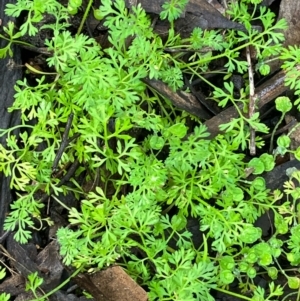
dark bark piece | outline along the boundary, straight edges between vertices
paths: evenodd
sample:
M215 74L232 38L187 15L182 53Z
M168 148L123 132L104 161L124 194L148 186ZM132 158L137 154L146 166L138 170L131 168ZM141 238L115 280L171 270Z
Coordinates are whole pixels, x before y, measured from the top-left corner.
M199 102L194 95L180 91L175 92L165 84L162 81L156 80L145 79L144 82L148 85L153 88L165 97L171 101L174 105L180 109L184 110L202 119L206 120L210 118L211 116L207 111Z
M278 189L283 190L283 183L289 180L289 178L286 174L287 169L295 167L295 168L300 169L300 161L296 160L292 160L275 167L273 170L265 174L264 177L267 187L268 188L272 190Z
M31 254L34 247L36 249L35 245L31 243L21 245L21 244L15 241L13 237L14 233L12 233L8 236L7 241L7 250L11 256L12 257L11 261L11 265L16 268L21 275L26 278L29 274L39 271L38 266L34 261L35 255ZM41 273L38 273L38 276L41 277Z
M280 9L278 19L282 19L282 18L286 19L286 20L288 24L288 29L284 31L285 39L284 46L291 45L299 45L300 43L300 24L299 20L300 12L300 1L298 0L282 0L280 5Z
M12 296L16 296L25 291L25 278L18 274L16 274L7 279L3 282L0 285L0 293L4 293L3 292L10 294Z
M190 0L186 10L186 19L177 19L176 24L177 28L187 28L183 31L187 32L191 32L195 27L199 27L203 29L211 29L215 28L220 29L228 29L245 30L243 25L232 21L228 19L224 16L215 8L205 0ZM189 22L186 21L189 20Z
M204 29L211 28L232 28L242 30L244 29L243 25L232 21L223 16L217 9L205 0L190 0L186 7L185 11L182 16L188 18L188 20L193 20L192 24L188 24L187 20L177 20L177 27L182 27L183 24L186 28L185 30L190 32L196 26L200 27ZM146 12L159 14L162 10L162 6L165 2L165 0L157 0L153 1L143 0L137 0L145 10ZM132 0L125 0L127 7L131 7Z
M59 248L56 241L53 241L47 245L38 255L36 260L36 264L37 264L40 271L42 272L44 281L42 287L45 291L49 291L53 289L58 286L61 282L63 272L64 268L59 259L60 257L59 252Z
M11 58L0 59L0 87L1 95L0 118L0 128L7 128L10 126L15 125L19 123L19 114L11 114L7 112L7 108L8 108L13 104L15 91L13 87L16 81L21 78L22 70L21 68L14 68L13 65L21 65L21 60L20 51L18 47L13 47L14 56ZM9 21L14 21L14 19L6 17L4 14L4 10L6 3L10 3L15 1L0 1L0 18L2 21L2 26L6 26ZM6 47L7 42L1 39L0 40L0 48ZM0 143L5 145L5 137L0 137Z
M7 213L9 209L9 206L13 199L10 188L10 177L5 177L3 173L0 173L0 233L2 234L4 233L3 228L4 223L6 216ZM0 71L1 73L1 69Z
M211 139L221 132L219 126L222 124L228 123L233 118L237 118L238 114L234 106L228 108L212 118L210 118L210 114L199 102L194 95L187 93L179 91L180 92L175 92L162 82L158 80L151 80L147 79L143 81L145 81L148 85L156 90L173 103L177 107L188 112L193 115L197 116L201 119L206 120L205 124L208 128L208 132L211 134L210 137ZM262 107L269 102L273 100L288 89L284 84L285 75L284 71L280 71L275 75L263 84L257 88L256 93L259 100L257 105L258 109Z
M220 3L218 0L206 0L208 4L209 3L212 6L222 14L224 14L226 10L224 6L221 4Z
M59 259L58 247L56 242L52 242L45 247L37 256L37 252L36 247L33 243L23 244L22 245L14 240L13 235L15 233L11 233L7 240L7 250L12 257L11 261L11 265L16 268L21 275L25 278L31 273L38 272L38 276L44 279L41 288L46 291L49 291L53 289L61 283L62 274L64 269Z
M126 6L128 7L132 7L132 5L141 4L141 5L146 12L151 13L159 14L162 10L162 6L165 2L165 0L156 0L152 1L144 0L125 0Z
M122 268L118 266L113 266L103 270L91 275L83 274L78 275L75 280L80 287L86 290L93 295L94 299L98 301L147 301L148 299L147 294L132 278L128 276Z
M20 123L19 112L8 113L6 109L13 104L14 98L14 85L17 80L21 78L22 73L22 69L18 68L9 68L8 65L10 61L17 65L21 65L21 56L19 48L13 46L13 50L14 54L13 58L0 59L0 90L1 94L0 107L0 129L6 129L12 127ZM3 173L0 173L0 236L3 232L3 225L7 211L8 211L9 205L12 200L12 196L9 187L10 179L4 176ZM8 21L15 21L15 18L9 18L4 14L4 10L7 3L14 3L14 0L2 0L0 3L0 18L2 22L2 26L6 26ZM0 49L6 46L7 42L1 39L0 40ZM0 142L3 146L6 144L6 137L0 137ZM0 30L2 34L2 32L0 25Z
M31 291L29 292L24 292L17 296L15 300L13 301L30 301L35 299L35 297ZM38 297L42 297L42 293L38 291L37 294Z

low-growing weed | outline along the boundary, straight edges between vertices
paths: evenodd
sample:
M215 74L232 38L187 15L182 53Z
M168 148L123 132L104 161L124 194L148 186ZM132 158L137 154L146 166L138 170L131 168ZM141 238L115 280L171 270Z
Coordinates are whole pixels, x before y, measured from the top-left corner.
M227 13L232 19L243 24L246 31L234 30L218 31L195 28L189 38L184 39L174 31L174 22L181 14L188 1L172 0L164 4L160 17L171 22L168 36L164 41L153 29L150 18L140 5L127 9L123 0L103 1L99 8L93 8L96 17L103 20L108 29L110 46L104 49L92 38L82 33L80 25L77 35L68 30L70 14L77 14L82 2L71 0L66 8L56 0L42 1L28 1L18 0L16 4L8 4L6 10L7 15L18 17L24 10L29 15L18 31L13 23L7 24L1 37L9 42L0 52L0 57L11 55L11 43L26 44L20 38L26 35L32 36L38 33L37 25L45 13L53 15L55 23L43 25L41 29L53 30L53 38L44 42L50 55L46 60L51 73L41 73L34 86L25 78L16 83L15 103L8 111L21 110L20 136L14 136L14 128L0 129L0 135L7 135L7 147L0 146L0 170L11 179L11 188L15 190L18 198L11 206L11 212L5 223L5 229L15 231L15 239L24 244L29 239L38 219L43 226L52 222L43 215L45 203L36 196L41 192L60 202L59 195L71 192L78 200L78 207L68 208L70 227L58 229L57 236L64 263L82 270L97 270L114 263L122 265L133 278L149 291L149 300L213 300L212 291L217 290L247 300L257 301L278 299L284 292L284 286L275 284L280 274L297 296L300 285L295 272L299 261L299 171L292 172L284 190L285 199L279 190L269 191L263 177L257 176L252 180L248 180L249 170L256 176L274 169L274 155L265 153L247 162L243 152L249 145L251 128L266 134L270 130L259 119L258 112L247 118L249 91L248 84L236 95L230 78L234 72L247 76L248 62L240 58L240 52L247 47L255 48L258 69L263 74L268 73L267 59L278 55L284 61L283 67L287 72L287 84L299 91L296 80L299 76L299 48L284 49L281 44L285 38L280 30L287 28L284 20L274 21L275 15L256 1L230 1ZM161 80L175 91L184 88L183 74L204 80L212 89L212 98L222 107L234 104L240 116L221 126L224 133L210 140L206 125L187 113L177 110L156 91L147 89L144 78ZM218 87L203 77L204 72L209 73L210 63L226 57L224 86ZM270 211L274 213L275 231L267 241L262 238L262 229L253 225L259 216ZM200 245L196 247L187 223L190 217L198 219L202 238ZM279 137L276 150L282 154L289 151L289 137ZM258 274L271 278L268 289L256 285L254 280ZM275 102L283 115L291 102L284 97ZM278 260L283 256L295 269L285 272ZM66 181L69 165L80 163L73 176ZM187 50L192 53L188 61L184 60L186 52L166 52L165 48ZM84 190L78 179L83 176L93 189ZM34 293L39 282L35 276L28 286ZM232 292L229 285L238 282L241 293ZM261 32L252 26L253 21L262 24ZM83 24L93 1L90 1L83 17ZM290 235L286 241L282 240L283 233ZM264 144L257 138L257 148ZM212 49L204 54L200 51L207 48ZM8 300L4 293L1 300ZM294 154L300 158L298 149Z

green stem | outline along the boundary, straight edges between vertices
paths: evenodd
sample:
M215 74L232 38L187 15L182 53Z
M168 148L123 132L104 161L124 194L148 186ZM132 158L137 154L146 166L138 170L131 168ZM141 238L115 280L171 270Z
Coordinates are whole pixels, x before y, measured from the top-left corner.
M72 209L67 206L57 198L53 195L51 197L55 199L60 205L69 211Z
M89 2L84 14L79 27L77 31L77 35L79 35L81 32L83 28L84 24L86 20L92 5L93 1L94 0L89 0Z
M279 268L280 272L286 277L287 280L289 277L286 273L282 268L277 259L274 257L274 260Z
M2 137L2 136L15 130L15 129L22 128L29 128L33 129L34 127L35 126L25 125L19 125L6 129L0 129L0 137Z
M284 301L294 295L298 294L298 292L293 292L291 293L286 295L282 300L283 301Z
M78 269L67 279L59 285L49 292L43 296L43 300L47 298L63 287L74 277L78 274L80 273L81 269L82 268ZM39 298L37 298L35 299L29 301L38 301L42 300Z
M36 292L34 288L32 288L30 289L36 299L40 300L38 297Z
M40 71L36 69L32 66L27 63L25 63L25 66L33 73L43 75L57 75L57 73L55 72L48 72Z
M295 125L290 131L287 135L289 138L293 132L297 130L297 129L300 125L300 123L296 123Z
M214 288L214 290L224 293L228 295L229 295L245 300L251 301L253 299L233 292L229 291L219 288Z
M270 143L269 153L271 153L273 148L273 142L275 134L279 126L282 122L284 118L285 114L286 113L282 113L280 120L279 120L275 126L271 136Z
M0 34L0 38L10 42L11 43L22 45L27 46L33 48L34 48L36 47L31 44L24 42L25 41L16 40L9 38L6 37Z
M156 100L158 103L160 107L160 108L165 115L169 122L171 123L173 122L172 118L171 118L169 113L166 111L165 107L160 100L159 96L163 98L164 99L168 99L156 90L154 89L149 85L147 85L148 89L156 96ZM175 108L171 107L172 112L174 113L174 109Z
M204 77L198 72L196 71L192 68L189 67L191 66L187 66L187 69L191 71L192 74L197 76L199 78L204 82L210 86L214 89L216 89L218 88L214 85Z
M221 58L226 57L232 52L236 52L245 48L249 46L251 46L255 44L255 40L256 41L260 39L264 37L263 36L267 34L269 32L263 32L255 37L253 40L239 46L227 52L226 51L223 53L210 57L205 58L199 61L195 61L185 65L187 66L185 67L190 66L201 65L205 63L211 62L212 60L216 60ZM259 48L264 48L263 45L257 45L261 47ZM271 29L268 30L272 30L272 27Z

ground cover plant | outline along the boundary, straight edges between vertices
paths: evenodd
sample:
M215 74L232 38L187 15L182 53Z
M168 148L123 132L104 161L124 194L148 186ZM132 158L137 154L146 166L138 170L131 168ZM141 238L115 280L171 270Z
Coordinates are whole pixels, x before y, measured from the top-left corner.
M21 123L18 127L0 130L0 135L7 135L7 147L0 145L0 170L11 179L11 188L15 190L17 197L5 222L5 230L15 231L15 240L26 244L35 229L45 227L52 222L46 215L44 195L50 196L68 211L69 225L58 230L57 235L63 262L79 271L95 271L112 264L119 264L142 286L148 291L149 300L214 300L213 291L223 292L245 300L300 300L300 284L297 267L300 263L299 242L299 193L300 171L293 169L283 191L269 191L261 174L274 169L276 156L291 153L300 159L300 149L292 150L290 146L290 133L282 135L276 140L270 129L260 121L259 113L248 114L251 80L248 75L249 62L240 56L241 51L250 47L256 50L254 61L257 67L257 74L267 75L269 71L268 61L278 56L283 62L282 68L287 72L286 82L295 92L295 98L291 100L285 95L276 99L276 109L284 115L294 107L299 107L299 51L297 47L283 48L285 20L275 21L275 15L257 0L229 1L227 12L231 19L244 25L245 30L204 30L196 27L188 38L183 38L175 31L174 22L182 13L188 1L172 0L164 3L160 18L170 23L167 38L162 38L154 31L151 19L139 4L127 10L124 0L104 0L99 7L92 8L92 1L85 7L82 21L76 33L70 30L68 19L82 9L81 1L72 0L65 6L54 0L44 1L28 1L18 0L16 4L8 4L6 10L7 15L18 17L24 12L28 13L26 20L18 30L12 22L4 28L5 34L0 37L9 41L7 47L0 50L0 57L11 55L11 44L27 44L21 38L26 35L33 36L38 33L37 25L46 13L53 16L53 22L42 26L52 32L52 38L45 41L47 49L47 72L28 67L40 76L33 85L25 78L16 83L15 103L9 110L21 110ZM192 115L174 108L170 101L148 86L145 79L161 80L175 91L186 89L183 75L188 75L190 81L198 77L211 88L211 97L220 107L235 106L240 116L221 126L222 133L210 139L206 125ZM94 10L95 17L102 20L108 29L110 46L104 48L81 30L90 9ZM253 224L259 216L270 211L274 214L274 230L267 240L262 237L262 230ZM204 75L210 72L211 64L223 57L226 61L222 72L223 85L219 86L207 79ZM190 217L198 220L202 238L196 246L187 224ZM251 143L251 130L258 134L253 143L262 152L251 160L246 154ZM271 133L275 152L267 153L259 133ZM245 84L236 94L230 77L236 73L244 75ZM61 196L70 193L78 199L78 205L70 208L61 201ZM42 281L32 274L27 288L35 292ZM258 274L269 278L268 287L263 288L254 281ZM292 290L291 294L281 298L287 286ZM261 31L253 27L253 22L262 25ZM230 285L238 282L238 290L233 291ZM284 269L282 262L287 263L294 268ZM4 293L0 300L9 300L9 295ZM13 133L17 128L20 132L18 136ZM0 277L6 277L2 269ZM47 297L36 297L45 301ZM248 179L251 172L255 177Z

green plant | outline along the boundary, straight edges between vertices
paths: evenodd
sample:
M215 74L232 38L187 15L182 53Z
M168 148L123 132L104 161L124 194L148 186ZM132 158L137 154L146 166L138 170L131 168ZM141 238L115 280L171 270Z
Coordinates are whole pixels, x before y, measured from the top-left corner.
M43 278L39 277L37 272L29 274L26 280L26 285L25 290L27 291L31 291L34 297L34 299L29 300L32 301L43 301L48 300L47 298L67 284L70 280L72 278L76 276L80 271L80 269L76 269L70 277L65 280L54 289L47 293L43 294L42 295L43 290L40 290L40 287L44 281ZM3 294L0 294L0 300L2 301L6 301L10 300L10 294L5 293L1 293ZM2 268L0 271L0 279L4 278L6 274L5 269Z
M43 279L39 277L37 272L33 273L28 276L28 282L26 284L26 291L28 291L30 290L33 294L35 298L35 299L44 300L46 299L42 298L39 298L37 293L37 289L40 287L43 282Z
M26 34L33 35L38 31L36 25L46 11L54 16L55 22L41 27L53 30L53 38L44 42L51 56L46 59L55 76L44 73L32 87L25 78L17 82L14 105L8 110L21 110L20 136L15 137L14 128L0 130L1 135L7 135L7 147L0 146L0 171L11 178L11 188L16 189L18 198L11 206L12 211L5 221L5 229L16 231L15 238L23 243L30 239L32 230L52 222L43 217L44 199L37 199L37 192L50 195L68 210L70 227L58 229L57 234L65 264L84 270L99 269L116 262L124 266L128 273L140 283L148 287L150 300L213 300L210 290L215 289L252 301L268 300L283 294L283 287L270 282L268 292L253 283L257 273L266 273L275 281L280 273L292 288L296 287L295 282L281 267L277 257L284 253L292 264L299 263L297 243L298 223L298 188L289 181L285 193L293 199L279 204L283 193L269 191L262 176L251 181L247 179L247 171L252 169L255 176L274 167L274 156L266 154L247 162L242 152L249 143L250 127L260 132L268 132L268 128L260 122L258 112L247 118L249 83L236 95L230 79L233 72L244 74L248 67L247 61L240 59L240 51L249 45L256 49L259 69L266 74L268 57L281 54L282 58L294 59L293 51L282 50L283 34L277 30L287 28L284 20L274 23L274 15L255 1L231 1L228 14L235 20L244 24L246 31L227 30L224 34L195 28L189 38L183 39L174 30L174 20L179 17L187 1L173 0L165 4L160 16L172 23L165 41L153 31L150 18L139 4L129 11L122 0L111 1L105 0L96 11L98 18L105 18L104 24L108 27L110 47L104 49L93 39L79 32L73 36L68 29L68 11L75 14L81 5L81 1L70 1L67 9L55 0L44 2L20 0L7 6L6 13L18 17L22 11L28 11L30 16L17 34L11 22L0 37L9 41L8 47L0 50L1 56L11 54L10 43L24 43L17 40ZM240 116L221 126L225 133L210 140L206 127L187 113L175 110L157 91L147 89L144 78L162 80L175 91L184 87L183 74L203 79L213 90L212 97L222 108L233 103ZM256 219L268 210L274 211L276 232L267 242L263 240L260 228L252 226ZM203 74L210 71L210 63L226 56L224 87L217 87L206 79ZM190 216L198 219L204 239L199 247L194 246L191 233L186 226ZM69 208L60 201L60 194L72 193L80 202L76 208ZM245 296L230 291L229 286L235 279ZM84 191L78 179L83 176L92 189ZM253 21L260 21L264 28L259 32L251 26ZM291 236L287 243L276 236L289 232ZM72 176L68 176L68 167L79 164ZM186 62L184 49L193 53ZM143 131L145 137L137 137L135 131ZM293 63L282 66L291 72ZM188 126L187 120L193 120L193 126ZM202 50L207 48L212 50L203 54ZM36 290L32 282L29 289ZM291 250L287 255L285 246ZM251 13L248 4L253 4ZM258 139L257 146L263 146Z
M0 300L3 301L8 301L10 298L10 294L6 293L1 293L0 296ZM6 272L5 268L2 268L1 266L0 271L0 280L4 278L5 278L6 274Z

